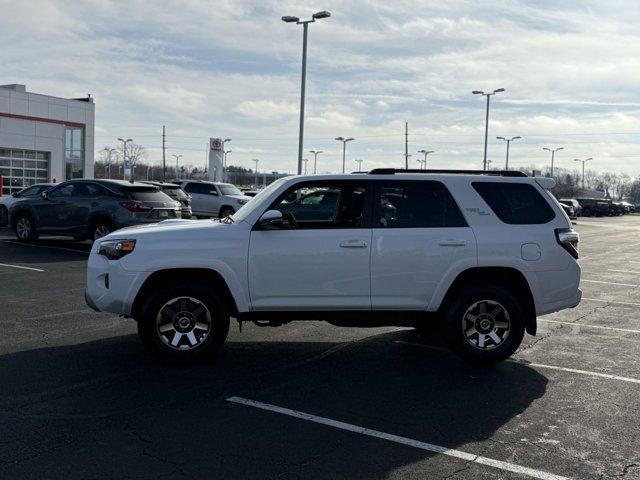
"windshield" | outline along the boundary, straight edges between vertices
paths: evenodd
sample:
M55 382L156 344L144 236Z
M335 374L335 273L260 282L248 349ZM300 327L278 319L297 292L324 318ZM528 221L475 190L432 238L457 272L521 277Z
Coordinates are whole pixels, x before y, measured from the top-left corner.
M217 185L223 195L243 195L243 193L235 186L231 184L219 184Z
M262 199L266 198L274 191L280 187L287 179L286 177L277 180L261 191L249 202L239 209L236 213L232 215L234 222L240 222L244 220L255 210L262 207Z

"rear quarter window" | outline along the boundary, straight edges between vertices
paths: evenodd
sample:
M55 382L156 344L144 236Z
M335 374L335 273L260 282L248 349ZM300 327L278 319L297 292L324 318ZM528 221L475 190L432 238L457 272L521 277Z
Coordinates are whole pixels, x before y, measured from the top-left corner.
M502 222L509 224L544 224L555 218L555 212L534 186L523 183L481 182L473 182L472 186L489 206Z
M172 202L173 200L164 193L158 190L154 189L141 189L131 190L129 189L125 191L127 196L133 200L141 201L164 202Z

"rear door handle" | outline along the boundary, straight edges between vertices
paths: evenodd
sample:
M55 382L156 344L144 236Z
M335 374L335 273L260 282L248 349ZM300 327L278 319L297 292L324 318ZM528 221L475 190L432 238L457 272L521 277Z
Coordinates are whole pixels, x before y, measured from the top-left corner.
M464 246L468 245L466 240L458 239L445 239L447 240L442 240L437 243L441 246Z
M349 240L341 241L340 244L339 244L341 248L366 248L367 246L366 242L362 240L354 239Z
M93 206L99 206L100 204L99 202L95 201L93 203L92 201L90 205Z

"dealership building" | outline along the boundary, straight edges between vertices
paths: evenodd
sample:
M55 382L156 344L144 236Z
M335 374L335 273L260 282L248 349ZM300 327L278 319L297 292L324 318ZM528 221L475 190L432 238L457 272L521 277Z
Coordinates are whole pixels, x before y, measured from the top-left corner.
M94 165L94 130L95 108L92 97L67 99L27 92L25 85L0 85L0 173L3 183L3 195L10 194L34 183L49 182L59 182L73 178L92 178Z

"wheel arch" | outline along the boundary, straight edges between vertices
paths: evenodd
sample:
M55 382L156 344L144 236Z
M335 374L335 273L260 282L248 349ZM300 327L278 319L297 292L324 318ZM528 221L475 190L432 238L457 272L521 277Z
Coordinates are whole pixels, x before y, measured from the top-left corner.
M476 267L461 271L449 287L440 304L438 311L443 315L455 299L458 292L470 285L485 284L490 283L501 287L515 295L518 300L522 302L524 313L525 311L525 325L527 333L535 336L537 328L537 321L535 305L530 285L522 272L512 267Z
M219 209L218 212L218 217L221 217L221 214L223 210L227 208L232 210L235 214L235 209L232 205L226 204L222 204Z
M209 268L166 268L168 269L157 270L147 277L138 291L133 302L131 310L131 316L136 319L140 310L152 293L161 287L173 284L186 284L196 282L201 282L212 286L212 287L225 303L230 314L233 315L238 312L236 301L223 276L218 272Z
M25 205L17 205L8 209L7 226L15 227L15 220L18 216L27 215L31 218L34 224L34 228L39 228L39 219L37 213L34 209L29 206Z

